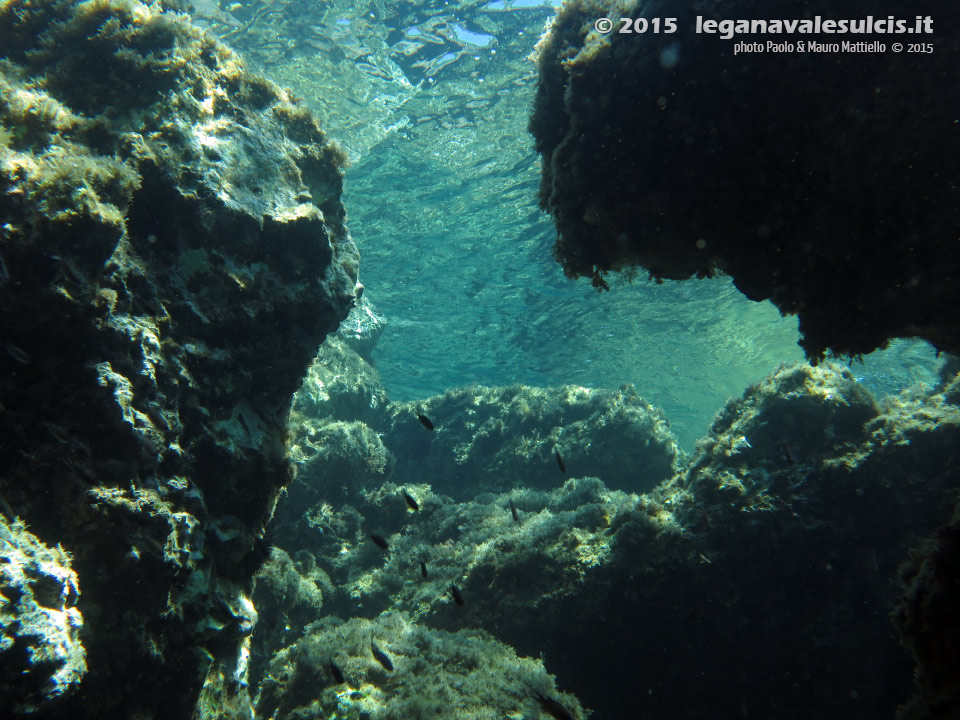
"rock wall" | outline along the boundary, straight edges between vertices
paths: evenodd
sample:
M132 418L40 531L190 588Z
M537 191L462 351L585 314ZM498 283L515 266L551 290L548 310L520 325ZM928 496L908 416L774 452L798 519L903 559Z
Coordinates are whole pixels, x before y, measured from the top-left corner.
M899 569L934 526L950 517L956 500L956 478L949 461L960 438L960 411L939 392L906 394L877 401L861 389L848 370L826 365L784 367L727 404L684 471L643 498L633 511L612 517L600 562L586 571L577 591L535 601L540 585L530 583L528 603L512 601L512 612L496 616L498 638L525 654L547 647L548 667L584 705L601 709L596 720L629 716L702 718L731 717L891 717L910 694L910 657L896 639L891 615L905 590ZM901 611L904 634L920 660L922 697L941 699L940 714L922 715L938 707L917 702L909 718L956 716L956 682L949 673L956 615L943 582L955 565L952 528L940 530L937 556L917 559Z
M399 455L394 480L400 484L429 482L437 491L462 500L483 491L500 492L516 487L548 489L560 486L567 477L597 476L610 488L644 493L672 475L682 455L662 411L646 402L630 384L615 390L592 389L570 385L553 388L535 388L516 385L507 387L471 387L454 389L418 402L392 403L384 443ZM427 431L416 415L424 413L435 429Z
M189 717L200 694L205 708L241 718L250 712L245 686L245 642L257 615L247 597L253 573L267 556L263 533L280 489L292 478L285 447L291 398L324 336L335 329L354 303L358 257L340 203L343 156L304 107L274 84L248 73L237 56L174 12L123 0L56 1L0 6L0 286L0 492L8 521L17 515L44 542L70 552L78 579L88 672L78 691L46 698L69 717Z
M540 205L554 216L558 233L554 253L570 277L586 276L603 289L607 272L646 270L653 278L681 279L727 273L747 298L772 301L784 314L797 314L806 356L817 362L828 350L847 355L867 354L893 337L920 337L949 352L960 352L960 335L953 311L960 300L960 251L955 240L960 223L960 139L954 127L958 94L950 49L958 39L953 3L940 0L917 5L899 0L846 2L841 11L829 0L784 0L773 7L750 0L655 0L630 4L582 0L566 3L540 47L537 97L530 127L543 160ZM739 35L728 40L695 31L695 20L849 18L896 16L912 23L919 12L932 19L932 35ZM621 14L633 19L676 18L677 31L599 36L592 26L597 17L610 16L619 28ZM885 42L886 52L800 52L795 44L812 42ZM733 54L735 42L794 42L794 51ZM931 43L932 53L892 52L891 44Z
M280 545L258 578L257 594L272 594L275 620L255 631L255 670L265 708L280 708L277 687L327 704L338 686L315 651L311 657L282 648L311 647L310 615L379 619L400 612L418 626L454 631L478 627L511 646L518 656L543 657L545 667L599 719L630 717L805 717L821 714L860 718L889 717L905 702L903 718L923 717L931 698L941 703L944 719L955 713L949 575L955 563L954 527L946 527L927 543L931 529L949 517L957 498L951 457L960 438L956 380L876 399L842 366L785 365L726 404L691 458L671 456L675 469L649 485L606 469L589 448L621 447L643 457L616 411L627 409L638 431L655 418L649 448L667 447L666 420L626 390L585 395L574 388L468 388L414 403L385 403L372 368L351 384L338 380L343 367L361 368L341 346L326 347L300 395L293 434L299 474L277 512L276 543ZM380 693L396 678L380 674L364 647L342 656L359 671L354 701L384 702L391 713L403 704L403 692ZM557 428L563 429L569 476L562 474L550 452L516 452L524 436L551 450ZM903 641L916 655L920 670L911 702L911 663L890 619L897 606ZM386 430L382 437L358 418L357 408L369 400L369 420ZM457 448L477 465L440 461ZM329 637L321 643L327 655L338 650ZM433 431L421 425L417 412L430 418Z

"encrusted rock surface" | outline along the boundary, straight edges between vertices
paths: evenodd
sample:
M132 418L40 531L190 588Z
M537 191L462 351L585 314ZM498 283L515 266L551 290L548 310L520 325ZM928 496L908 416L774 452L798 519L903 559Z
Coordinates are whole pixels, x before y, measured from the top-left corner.
M372 354L386 326L386 319L378 313L367 298L361 295L359 300L339 328L337 336L345 341L347 345L367 361L372 363Z
M896 16L912 24L920 11L907 0L858 1L839 7L829 0L782 0L773 14L754 0L654 0L624 3L602 0L566 2L540 50L537 99L530 127L544 160L540 204L554 216L558 232L555 254L569 276L587 276L600 288L607 272L642 268L657 278L681 279L727 272L747 298L772 301L783 313L797 315L807 357L818 361L828 349L844 355L867 354L893 337L921 337L950 352L960 351L960 327L954 315L960 300L960 246L956 241L960 220L960 139L954 122L958 95L949 48L958 41L952 0L933 0L923 5L922 14L932 19L932 34L884 35L739 35L730 39L695 31L695 20L853 18ZM887 52L733 52L736 42L884 42ZM597 17L610 16L618 29L623 15L651 23L650 32L598 35L592 27ZM892 52L890 45L931 42L933 53ZM676 33L651 25L674 17Z
M526 653L549 631L555 656L574 660L550 663L551 671L572 679L570 688L586 705L603 705L611 718L633 713L654 717L713 718L743 715L800 719L812 715L889 716L909 694L910 663L892 633L890 615L899 598L898 567L938 520L950 516L957 486L947 461L960 441L960 411L938 395L918 392L876 401L858 386L846 368L800 365L782 368L726 406L684 472L649 494L633 515L620 519L604 561L586 574L581 591L508 615L497 636ZM611 701L598 697L606 683L631 690ZM609 657L629 656L630 663L609 663ZM785 682L783 678L806 678L802 683Z
M72 570L69 555L60 548L49 548L28 531L20 521L8 522L4 515L0 515L0 696L5 714L27 717L47 712L76 690L87 671L85 650L80 637L84 619L76 606L80 592L76 573Z
M379 430L386 423L388 399L376 369L352 348L349 342L338 335L327 338L310 367L301 387L295 395L291 422L294 427L295 441L304 430L298 427L302 422L314 427L323 422L360 421ZM340 334L344 331L341 325Z
M960 505L951 520L939 529L913 556L903 569L905 593L895 612L903 643L910 649L917 663L912 697L899 709L897 720L949 720L960 715L960 579Z
M386 720L444 717L495 720L510 717L536 717L539 711L534 692L561 704L575 718L586 717L577 700L569 695L557 693L554 678L545 671L542 660L518 656L510 649L481 630L446 631L417 626L401 613L388 613L371 621L357 618L344 622L331 617L311 625L298 641L277 654L270 663L269 672L258 699L259 716L287 720L306 717L375 718ZM374 643L390 666L379 663L371 650ZM332 667L341 672L345 682L339 683Z
M335 331L354 301L358 257L340 205L342 156L306 109L273 84L249 73L231 51L162 6L110 0L52 2L0 5L0 327L4 328L0 356L0 494L46 544L63 544L80 579L88 675L61 707L73 717L190 717L206 676L202 705L239 718L250 714L244 691L244 644L257 615L247 599L253 574L267 555L262 535L280 488L292 477L285 450L290 400L325 334Z
M449 498L425 471L422 482L398 484L396 479L349 484L342 503L318 502L286 512L282 537L298 551L296 587L321 570L333 581L334 594L324 596L323 613L373 617L398 610L418 624L446 629L481 628L514 647L519 655L546 653L547 667L601 720L631 716L705 718L752 715L799 719L822 713L867 718L890 713L909 696L910 661L896 641L890 617L902 591L897 568L955 503L956 484L947 461L960 441L960 410L949 402L951 384L933 391L922 388L878 400L863 389L846 367L785 365L723 408L695 454L674 476L641 495L606 488L602 478L574 477L541 490L517 484L501 494L483 493L460 500ZM402 422L426 437L459 431L430 399L422 409L437 423L432 433L418 424L411 407L393 406L394 429ZM430 451L420 443L395 443L398 464L415 463ZM928 578L910 606L912 615L930 608ZM922 635L915 640L921 655L932 646ZM284 612L299 626L296 601ZM381 536L388 548L379 547L370 534ZM921 627L915 620L904 634Z
M673 474L678 458L677 444L661 411L645 402L630 385L613 391L570 386L548 388L512 387L471 387L453 390L421 402L395 403L390 405L390 425L383 439L388 448L404 448L404 459L399 460L393 478L398 484L428 482L439 492L461 500L484 490L498 492L514 487L547 489L560 486L567 477L599 476L607 487L633 492L646 492ZM427 432L415 415L425 414L436 428ZM563 465L562 470L555 454L559 452Z

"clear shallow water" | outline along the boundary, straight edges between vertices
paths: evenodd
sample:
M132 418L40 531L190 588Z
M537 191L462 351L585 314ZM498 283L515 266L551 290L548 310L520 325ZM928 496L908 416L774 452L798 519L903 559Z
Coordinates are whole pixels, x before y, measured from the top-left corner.
M748 302L725 278L662 283L612 279L609 294L565 278L552 256L554 225L537 207L540 164L526 129L537 78L529 55L552 10L519 4L443 3L352 5L342 2L269 16L228 40L267 75L291 88L321 115L325 129L345 146L352 161L343 192L350 228L362 252L361 281L387 327L373 356L391 400L413 400L474 384L612 388L631 382L646 400L663 408L682 447L690 452L723 404L785 363L802 360L795 318L783 318L769 303ZM703 703L712 716L739 717L758 707L789 707L780 679L802 675L816 694L836 704L825 715L846 717L852 692L875 682L878 673L844 660L835 667L873 677L861 683L845 676L839 689L821 650L842 646L844 633L810 603L811 596L829 597L843 624L879 620L875 636L890 640L886 609L858 593L838 600L838 578L863 573L858 554L865 548L869 561L864 587L887 582L904 552L890 549L881 575L885 544L901 542L882 492L875 524L861 499L875 479L873 471L835 466L836 476L808 473L790 439L760 432L767 421L755 416L720 441L683 529L697 534L699 560L683 549L692 566L681 572L682 558L650 547L650 534L616 539L627 562L614 568L612 599L591 617L595 596L572 610L599 634L568 643L524 626L509 639L519 655L538 656L601 718L624 717L631 702L661 704L664 717L671 702ZM482 534L464 540L460 519L430 526L434 477L452 484L464 479L435 440L451 432L449 425L434 435L405 408L391 438L367 428L370 447L381 441L416 470L397 481L423 503L411 508L395 497L405 522L386 527L385 499L397 486L358 496L348 510L365 524L353 537L336 538L333 520L313 552L329 565L339 587L349 587L364 565L372 578L389 578L399 588L421 588L428 575L424 564L418 579L412 558L428 558L431 570L479 600L503 567L473 576L480 547L498 547ZM904 340L853 365L853 374L878 396L916 383L934 384L939 362L926 344ZM759 650L726 656L754 623L793 628L819 646L812 654L797 653L793 639L762 648L762 666L742 695L730 678L730 662L755 663ZM736 505L737 474L758 485L777 477L792 487L781 517L760 501ZM488 502L503 534L525 527L511 501L482 494L462 504L468 514ZM364 579L342 614L376 613L377 582ZM828 448L836 425L831 412L810 415L804 430ZM313 491L350 473L321 465L315 477L293 486ZM673 521L683 493L666 483L664 511L650 516ZM857 657L877 661L862 625L852 625ZM490 626L503 630L492 614L508 606L495 589L486 612ZM339 452L333 430L314 445L316 453ZM653 602L623 598L658 580ZM463 484L464 498L481 488L486 467ZM816 620L798 624L792 603L815 610ZM794 405L785 428L796 431L806 411ZM296 528L304 498L277 527ZM898 699L864 691L864 696L892 707ZM312 527L290 545L318 541ZM520 509L542 519L549 515L535 504ZM635 680L663 670L663 684ZM336 512L322 489L323 518ZM431 622L460 623L456 610ZM539 558L520 573L526 581L541 563ZM657 627L647 627L639 608L651 613ZM529 483L529 474L517 471L515 484ZM450 590L428 591L430 604ZM445 552L463 549L454 563ZM841 415L856 404L837 403ZM916 463L896 459L898 469ZM691 687L704 697L687 698Z
M320 114L325 128L347 148L353 163L347 174L344 197L350 228L362 252L361 276L373 305L387 318L387 328L373 356L392 400L412 400L471 384L579 385L606 388L632 382L644 397L665 410L682 445L689 450L724 402L783 363L801 359L795 318L782 318L770 304L749 302L725 279L662 284L614 281L611 293L598 294L584 281L566 280L552 256L553 224L538 208L539 162L526 129L535 86L536 69L529 56L553 11L547 3L392 3L368 7L338 2L289 14L265 14L241 34L223 25L221 33L264 73L292 89ZM933 383L938 362L927 344L901 340L853 367L856 375L876 393L894 392L916 381Z

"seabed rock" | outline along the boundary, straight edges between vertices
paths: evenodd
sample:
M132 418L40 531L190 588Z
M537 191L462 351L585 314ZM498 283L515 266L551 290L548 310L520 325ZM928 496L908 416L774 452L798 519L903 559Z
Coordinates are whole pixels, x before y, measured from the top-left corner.
M574 697L556 692L554 678L545 671L542 661L518 656L509 648L481 630L444 631L416 625L401 613L388 613L372 621L356 618L344 622L332 617L313 623L296 643L275 654L259 696L257 708L260 716L279 719L336 717L344 719L411 720L437 717L482 720L537 716L538 708L533 692L562 703L575 719L586 715ZM381 652L381 661L373 655L372 644ZM342 684L335 676L333 666L344 676Z
M372 354L386 325L386 319L378 313L366 297L360 297L358 302L341 325L337 335L350 347L368 362L372 362Z
M603 561L586 573L579 593L561 595L525 612L518 607L498 629L498 637L526 654L547 635L555 658L576 658L549 666L585 704L606 709L603 719L635 711L646 716L700 718L750 716L790 718L831 715L868 718L891 713L909 695L910 662L895 638L890 618L902 592L898 568L939 519L949 517L955 502L956 481L947 461L960 443L960 411L935 393L914 392L877 401L858 386L849 370L828 364L786 366L727 404L683 471L651 492L613 527ZM599 697L606 684L629 689L620 695ZM783 680L803 677L802 684Z
M317 502L286 513L284 535L299 552L295 566L305 579L320 570L332 580L333 594L324 597L323 613L374 619L385 613L402 613L414 624L452 632L479 627L529 657L547 651L546 665L582 703L598 709L598 720L631 716L705 718L751 715L799 719L825 713L865 718L892 712L908 697L911 666L889 620L903 593L898 567L955 504L956 483L947 461L960 443L960 410L948 401L955 384L876 399L845 368L828 364L784 366L724 406L692 458L644 494L607 488L604 477L564 477L550 457L555 482L548 488L525 487L526 465L496 477L508 489L456 499L443 492L444 480L430 472L423 443L395 442L397 466L422 464L421 482L340 479L351 489L341 504ZM383 441L417 432L431 443L444 434L470 439L447 396L413 406L392 405L393 429ZM932 559L916 575L917 586L904 612L903 635L922 633L924 613L949 614L951 609L938 602ZM921 634L915 641L917 657L935 657L948 643ZM948 692L940 675L924 671L924 692ZM413 412L420 410L436 422L433 432L421 427ZM939 563L948 562L950 544L940 540ZM289 604L288 617L299 618L296 603ZM371 532L383 539L386 549L371 540Z
M56 707L61 700L76 691L87 671L86 654L80 637L84 621L77 604L80 593L77 575L71 568L69 555L60 548L49 548L29 532L19 520L8 522L6 516L0 515L0 697L4 698L3 710L17 717L35 716Z
M677 465L679 449L662 411L646 403L629 384L614 391L577 387L537 388L518 386L504 387L473 387L451 390L420 402L391 403L389 425L383 439L388 448L402 448L411 461L399 460L393 479L399 483L429 482L437 491L459 499L484 491L501 492L515 486L546 489L561 485L567 477L600 476L608 487L631 492L645 492L672 475ZM435 426L435 431L426 431L415 415L424 413Z
M58 710L72 717L190 717L203 687L201 709L244 718L251 712L245 688L246 647L256 613L249 599L253 574L268 555L263 533L280 490L293 476L286 454L290 400L325 335L335 331L355 300L358 257L340 203L343 154L324 134L309 111L276 85L249 73L233 52L160 3L53 0L0 5L0 389L0 494L41 540L69 551L83 592L76 607L83 613L88 672L78 692L64 698Z
M297 427L308 422L313 428L322 421L334 422L361 421L370 426L379 429L385 424L387 412L387 395L380 382L379 374L369 361L355 351L348 342L339 336L331 336L325 340L294 398L293 414L291 419L295 441L304 430Z

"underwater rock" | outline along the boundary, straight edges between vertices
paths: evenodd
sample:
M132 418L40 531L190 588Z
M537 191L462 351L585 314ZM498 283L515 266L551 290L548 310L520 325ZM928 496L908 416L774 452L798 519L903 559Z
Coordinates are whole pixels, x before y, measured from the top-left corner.
M60 548L47 547L19 521L8 522L5 515L0 514L0 707L15 717L35 716L48 711L76 691L87 671L86 653L80 637L84 619L76 606L80 593L77 575L71 567L69 555Z
M896 641L889 616L899 599L898 566L953 506L957 486L946 461L960 444L960 409L945 400L948 387L932 391L920 387L878 401L858 383L848 369L827 364L784 366L721 409L694 457L671 478L640 496L608 488L596 477L563 478L552 455L543 460L557 480L550 489L515 487L501 494L483 493L459 501L445 495L435 482L385 482L355 491L340 505L318 501L279 531L301 568L321 568L336 590L324 597L324 613L370 617L389 610L447 631L479 627L531 657L549 649L552 669L603 719L630 716L708 718L748 714L798 720L820 713L869 717L892 712L909 694L910 665ZM458 416L433 399L422 408L436 424L432 434L418 423L413 406L393 405L395 424L404 417L411 434L395 446L411 461L424 451L413 439L458 432ZM364 665L375 673L386 673L368 652ZM370 532L382 537L386 550L369 541ZM784 677L807 677L802 684L782 683ZM317 662L312 678L331 673ZM333 658L350 683L347 664ZM377 645L396 661L388 643Z
M603 709L600 719L630 716L704 718L750 716L799 719L817 715L889 716L909 693L910 665L894 637L890 614L898 600L897 570L908 554L955 505L956 482L946 462L960 443L960 412L936 395L874 399L859 387L845 368L786 366L727 405L683 472L615 513L604 533L569 532L573 553L594 552L598 559L575 584L530 582L528 603L509 601L510 612L495 611L506 565L502 560L485 573L493 588L487 592L483 574L464 586L469 603L487 607L468 619L526 654L536 654L548 641L554 670L586 704ZM533 540L512 551L520 557L556 547ZM455 614L436 612L437 621L455 622ZM515 574L520 588L536 571ZM800 685L782 682L790 676L808 678ZM630 688L611 697L606 687ZM521 505L521 523L534 522ZM499 527L487 542L498 543Z
M378 489L391 478L395 461L393 454L384 446L378 434L361 422L334 422L314 421L303 418L297 428L298 433L291 443L290 458L296 465L296 477L278 503L273 523L274 533L273 541L282 547L307 549L318 553L329 552L336 556L339 546L335 544L338 532L324 532L326 526L341 527L343 522L325 518L342 513L342 505L360 503L365 492ZM347 526L357 529L358 523L348 521Z
M633 492L645 492L674 474L678 453L676 441L662 412L645 402L630 385L613 391L567 386L552 388L516 387L475 387L453 390L420 402L390 404L390 425L383 439L388 448L395 449L398 460L393 480L399 484L427 482L439 493L462 499L483 491L499 492L515 487L548 489L562 485L567 475L558 465L555 453L560 452L567 473L576 477L599 476L607 487ZM425 432L416 418L420 407L436 427L436 432Z
M90 660L82 692L63 699L62 712L79 719L103 715L183 718L215 708L239 718L250 714L244 683L249 635L257 614L247 596L254 572L269 556L263 534L280 490L293 476L286 452L290 400L324 336L336 330L355 300L358 257L340 200L344 157L303 105L272 83L249 73L233 52L160 3L51 1L0 5L0 312L1 341L0 490L8 505L48 545L60 543L71 555L83 589L84 642Z
M291 432L296 438L306 431L300 426L326 419L333 421L361 421L375 428L381 428L386 422L388 400L376 369L352 348L349 342L338 334L325 340L294 398L291 420Z
M645 501L633 495L608 489L597 478L575 478L552 490L515 490L500 495L482 494L472 500L460 502L437 496L424 487L413 488L422 506L416 517L397 515L395 507L396 486L386 485L381 493L368 495L369 503L357 507L363 518L390 533L390 555L378 558L358 547L354 538L347 538L342 566L333 570L346 597L337 597L335 609L351 609L366 616L391 608L404 611L435 626L451 629L475 625L491 632L511 623L510 616L537 606L546 598L579 595L590 573L609 559L614 532ZM459 607L448 591L453 584L468 601ZM428 576L423 579L419 566L421 559L429 564Z
M587 715L573 696L556 692L554 677L546 672L542 660L517 656L513 650L481 630L446 631L418 626L401 613L388 613L372 621L356 618L345 622L331 617L310 625L296 642L273 656L256 700L258 716L287 720L306 717L373 718L380 720L408 720L416 718L461 717L482 720L501 720L508 717L537 717L539 712L533 692L558 700L579 720ZM386 662L375 656L372 647L380 651ZM342 675L344 682L338 682L337 671Z
M939 389L943 394L945 401L956 405L960 405L960 357L952 355L948 355L945 362L940 371L941 385Z
M278 547L272 547L269 558L258 572L255 579L256 583L252 599L261 618L252 636L250 671L251 677L261 677L266 663L275 652L300 636L305 626L313 622L323 613L326 601L336 592L328 575L317 566L312 555L308 552L301 550L292 557Z
M960 505L949 522L941 527L904 566L902 573L905 583L905 593L895 612L903 644L910 649L917 663L912 697L898 709L897 720L948 720L960 715L960 587L957 580L960 575Z
M720 458L726 458L730 468L745 467L754 470L762 462L783 466L803 465L812 459L820 459L841 454L845 448L859 445L869 438L868 422L881 413L871 393L857 382L849 369L827 364L820 368L799 364L790 366L784 365L771 375L748 388L741 399L728 403L717 415L706 438L697 443L702 459L709 458L714 467Z
M294 441L291 447L291 458L297 465L297 480L288 489L289 498L301 509L317 502L339 503L355 499L366 489L377 487L392 476L395 457L383 444L378 434L361 422L344 422L314 423L306 422L299 427L305 432Z
M545 593L552 597L578 593L586 575L610 556L610 538L618 524L643 501L638 496L608 489L596 478L569 478L561 486L547 490L515 489L500 495L485 493L459 503L437 493L427 484L400 486L390 481L353 490L349 495L334 488L321 492L301 475L287 489L288 496L280 500L271 528L271 541L294 555L297 567L315 568L332 581L331 591L324 596L324 613L370 617L390 609L404 610L416 618L430 617L433 624L454 629L472 621L489 630L497 627L499 617L539 603ZM471 600L464 608L454 608L447 592L453 583ZM337 483L357 474L334 473ZM662 529L668 530L672 518L664 513ZM430 565L426 578L419 562Z
M774 19L752 0L705 1L664 0L636 3L586 0L565 3L539 47L539 82L530 128L542 158L541 206L553 215L558 230L554 253L569 277L590 277L596 287L606 288L605 273L643 268L654 278L683 279L726 273L751 300L770 299L783 313L798 315L803 347L811 361L821 360L827 350L850 357L868 353L895 337L920 337L949 352L960 352L960 328L953 309L960 305L959 261L960 190L952 180L960 170L960 138L954 130L957 93L951 55L933 49L957 45L952 0L925 2L922 16L932 19L932 33L852 36L854 42L883 42L886 52L796 51L811 44L850 41L851 35L739 35L728 39L694 29L697 15L705 20ZM900 0L856 5L858 11L841 15L830 0L785 0L776 4L778 19L903 17L913 30L916 4ZM620 30L622 17L650 24L650 32L597 34L593 21L607 15ZM894 53L890 48L894 41L930 47L930 53ZM733 54L737 42L759 42L767 52ZM675 18L677 30L652 29L665 18ZM791 43L793 50L769 49L768 43Z
M367 362L372 362L372 353L386 325L386 320L382 315L378 314L366 296L362 296L341 325L336 336L341 339Z

